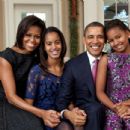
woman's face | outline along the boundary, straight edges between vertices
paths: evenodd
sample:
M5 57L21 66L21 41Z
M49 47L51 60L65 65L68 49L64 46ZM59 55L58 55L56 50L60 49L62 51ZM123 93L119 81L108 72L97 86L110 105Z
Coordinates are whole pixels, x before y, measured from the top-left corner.
M120 28L116 27L111 29L107 32L108 43L109 42L114 51L119 53L123 52L123 53L127 52L129 44L128 40L129 34L129 32L127 31L121 30Z
M50 32L46 34L45 39L45 50L48 56L48 59L59 59L60 57L61 52L62 48L61 41L59 35L55 32Z
M24 34L23 41L23 47L25 50L25 51L29 53L33 51L39 46L41 38L40 40L41 30L39 27L35 26L31 26L25 35Z

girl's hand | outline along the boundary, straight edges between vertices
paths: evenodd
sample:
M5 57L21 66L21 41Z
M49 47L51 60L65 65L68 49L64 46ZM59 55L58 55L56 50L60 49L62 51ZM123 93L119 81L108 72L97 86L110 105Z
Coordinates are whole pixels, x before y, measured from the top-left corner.
M112 109L115 113L119 113L118 112L121 106L121 104L119 103L115 104L114 104L112 108Z
M51 127L52 128L57 126L60 122L60 114L53 110L44 110L42 114L42 118L44 122L45 125Z
M125 119L130 119L130 109L129 107L128 111L127 111L123 114L120 116Z
M124 114L128 111L129 107L130 106L128 106L123 103L119 103L115 104L115 109L117 114L121 117L123 117Z
M123 105L127 106L129 108L120 116L125 119L130 119L130 103L128 102L123 102Z

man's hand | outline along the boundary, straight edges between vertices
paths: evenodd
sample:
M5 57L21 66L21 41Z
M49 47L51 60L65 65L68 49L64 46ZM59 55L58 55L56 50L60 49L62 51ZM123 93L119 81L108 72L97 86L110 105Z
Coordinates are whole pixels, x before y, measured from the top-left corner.
M74 107L72 111L74 111L79 115L83 116L87 116L84 110L82 110L77 107L75 107L75 109Z
M82 110L78 108L74 108L71 110L66 110L64 113L65 118L69 120L74 126L83 126L85 124L86 120L86 113Z

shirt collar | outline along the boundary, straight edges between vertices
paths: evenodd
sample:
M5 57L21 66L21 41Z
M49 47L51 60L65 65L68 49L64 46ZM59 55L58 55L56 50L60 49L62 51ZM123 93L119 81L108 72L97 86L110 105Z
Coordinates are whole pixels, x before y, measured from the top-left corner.
M93 56L87 51L87 53L89 60L91 67L95 59L100 59L101 58L101 54L100 56L96 58Z

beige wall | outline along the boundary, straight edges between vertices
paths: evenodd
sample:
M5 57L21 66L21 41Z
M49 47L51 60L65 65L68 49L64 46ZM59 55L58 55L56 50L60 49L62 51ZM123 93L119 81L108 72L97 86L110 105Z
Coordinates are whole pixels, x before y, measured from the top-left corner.
M62 14L61 18L62 16L62 21L61 26L62 24L61 30L62 28L61 32L62 31L65 37L67 45L67 52L66 57L69 57L70 53L69 40L70 42L69 35L69 20L68 22L69 18L68 13L69 10L68 7L69 9L68 5L68 1L66 0L62 0L61 5L62 3L62 8L61 6L62 11L61 16ZM5 40L4 33L5 35L5 30L3 28L5 27L5 22L2 22L5 20L4 16L5 18L4 14L4 7L8 7L3 5L5 4L4 0L0 0L0 20L1 18L0 23L0 50L1 50L6 46L7 46L9 45L5 45L4 38ZM9 29L7 29L6 32L8 34ZM5 12L5 13L9 13L10 12L6 12L7 11L9 10L6 10ZM5 44L9 44L8 42ZM6 27L10 27L8 26L6 26Z
M3 39L3 5L2 0L0 0L0 50L2 50L4 46Z
M84 23L84 17L83 19L84 15L83 5L83 1L79 0L78 1L78 10L79 14L78 19L78 23L79 31L78 29L79 35L79 53L83 52L85 49L84 50L83 39Z
M69 40L70 42L69 35L69 21L68 20L69 18L68 9L69 11L68 6L68 1L66 0L62 0L62 15L63 13L62 18L62 23L63 27L62 25L62 31L64 35L67 45L67 52L66 57L69 57L70 53L68 50L69 50Z
M92 10L94 9L89 6L91 5L88 5L89 1L90 1L90 4L91 2L93 6L93 1L90 0L78 0L78 10L79 8L78 12L79 12L78 16L78 20L79 36L79 52L80 54L83 50L84 52L84 47L82 43L83 31L84 27L86 24L86 22L88 22L92 16L91 14L87 15L86 12L88 12L89 13L92 8ZM69 3L68 2L70 1L64 0L61 1L62 7L61 6L62 11L61 15L62 19L62 24L61 22L62 27L61 28L64 34L66 40L67 46L67 52L66 57L69 57L70 55L70 44L69 27L69 6L68 8ZM5 44L5 40L7 40L7 43L6 44L9 44L8 39L5 39L5 33L7 36L8 32L8 28L5 32L4 26L5 27L4 17L5 17L4 15L4 7L8 7L6 6L4 6L4 0L0 0L0 50L2 50L6 45ZM93 17L95 18L98 17L94 15ZM102 0L98 0L101 3ZM87 5L88 7L87 9L86 7ZM5 13L9 13L7 12L5 12ZM90 18L87 17L90 16ZM97 0L95 0L93 0L95 1ZM85 5L85 9L84 8ZM98 11L94 11L96 12ZM97 13L93 13L95 14Z

